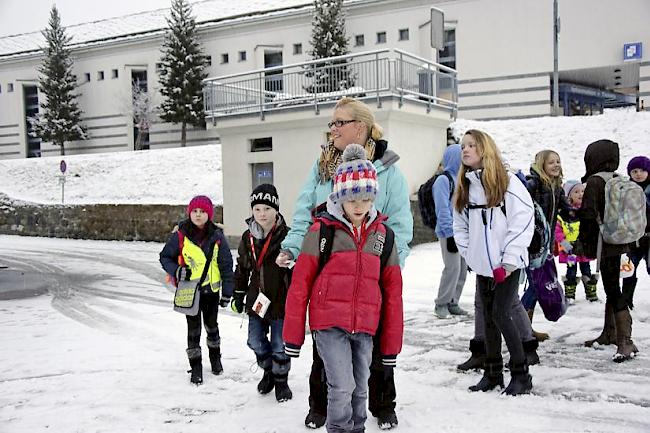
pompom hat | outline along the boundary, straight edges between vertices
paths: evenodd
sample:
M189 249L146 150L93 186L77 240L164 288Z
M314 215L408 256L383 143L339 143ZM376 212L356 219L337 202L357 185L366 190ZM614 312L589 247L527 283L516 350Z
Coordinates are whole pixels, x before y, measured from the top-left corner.
M187 213L189 217L192 211L197 208L201 209L206 212L210 221L212 221L214 214L214 208L212 202L209 197L203 195L199 195L192 198L187 208Z
M344 201L362 200L366 199L375 200L378 192L377 172L372 162L367 159L365 150L360 144L349 144L345 149L342 156L343 162L337 167L334 178L333 190L329 197L331 201L336 203Z
M577 180L568 180L564 183L563 188L566 197L568 198L575 187L582 184Z
M627 167L627 172L629 176L633 169L641 169L646 171L650 173L650 158L643 156L636 156L630 160Z

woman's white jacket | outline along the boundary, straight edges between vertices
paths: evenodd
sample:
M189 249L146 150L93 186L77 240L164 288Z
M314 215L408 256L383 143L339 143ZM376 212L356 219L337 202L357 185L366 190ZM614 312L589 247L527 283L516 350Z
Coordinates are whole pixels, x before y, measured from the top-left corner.
M534 231L534 211L532 199L524 184L512 173L508 173L509 182L503 203L499 207L485 208L486 198L485 191L480 178L483 170L467 171L465 175L469 182L469 205L460 213L454 209L454 220L453 224L454 236L459 252L471 269L479 275L493 277L493 270L502 266L509 270L528 267L528 247L532 239Z

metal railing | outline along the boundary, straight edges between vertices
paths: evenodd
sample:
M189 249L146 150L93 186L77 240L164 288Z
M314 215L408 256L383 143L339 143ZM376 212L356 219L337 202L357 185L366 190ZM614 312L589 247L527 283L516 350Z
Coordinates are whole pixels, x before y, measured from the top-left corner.
M318 114L321 104L334 101L346 95L375 101L381 108L381 98L387 96L398 97L400 108L406 99L425 105L428 113L432 108L448 110L454 118L457 111L457 74L456 70L397 49L385 49L334 57L205 79L203 88L206 119L215 122L219 117L256 113L264 120L265 113L294 107L311 106Z

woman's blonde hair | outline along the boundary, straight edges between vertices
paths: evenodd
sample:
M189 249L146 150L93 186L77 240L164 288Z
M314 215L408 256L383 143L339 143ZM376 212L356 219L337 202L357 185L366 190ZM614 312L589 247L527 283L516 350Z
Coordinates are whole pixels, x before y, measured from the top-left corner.
M560 157L558 153L550 149L546 149L539 152L535 155L534 167L538 173L543 183L544 184L554 190L562 186L563 172L560 167L560 172L558 177L552 178L545 172L544 167L549 158L553 155L557 155L558 159Z
M509 178L501 158L500 152L491 136L484 132L473 129L467 131L464 135L469 135L473 137L476 143L477 153L481 159L483 171L480 177L484 188L487 202L486 207L495 207L501 204L503 200L508 186ZM455 200L455 208L458 212L462 212L469 202L469 181L465 175L471 168L462 163L458 174L456 195Z
M347 111L354 120L361 122L366 126L368 138L370 138L375 141L381 139L383 135L383 129L380 125L376 123L374 115L369 107L365 103L349 97L343 97L335 105L334 109L343 108Z

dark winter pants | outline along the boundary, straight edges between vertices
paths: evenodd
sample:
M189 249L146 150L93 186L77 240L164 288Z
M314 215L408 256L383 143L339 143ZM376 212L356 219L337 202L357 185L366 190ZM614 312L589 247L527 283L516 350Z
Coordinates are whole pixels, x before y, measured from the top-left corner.
M502 283L496 285L493 278L477 275L477 288L480 292L482 303L483 301L486 341L486 354L488 359L501 359L501 334L504 338L510 355L510 363L515 364L525 364L525 356L518 329L512 317L512 306L517 295L520 270L516 270Z
M579 266L581 275L590 278L592 277L590 266L590 262L580 262L572 265L567 264L566 279L566 284L569 285L576 286L578 282L577 281L577 270Z
M369 411L376 417L385 414L393 413L395 409L396 390L394 379L393 369L385 369L382 364L381 359L381 354L379 350L380 342L379 332L373 338L373 345L372 360L370 368L370 377L368 383ZM313 346L313 360L311 372L309 379L310 389L309 402L310 410L326 417L327 411L327 380L324 367L323 362L318 353L316 343Z
M609 257L605 257L601 259L600 270L603 284L606 295L606 301L614 307L614 313L628 309L626 300L622 293L620 285L620 264L621 256L619 255Z
M633 275L627 278L623 279L623 285L628 287L636 288L638 267L642 260L645 260L646 264L646 269L649 275L650 273L650 264L649 260L650 250L650 240L648 237L644 237L639 241L639 245L632 248L628 255L630 259L634 265L634 271Z
M220 338L217 320L219 301L220 298L218 293L203 294L202 292L200 302L200 310L198 314L194 316L186 316L187 326L187 340L188 346L187 350L188 358L192 359L201 357L200 341L201 333L201 316L203 316L203 321L207 334L207 346L211 348L215 348L220 346Z

